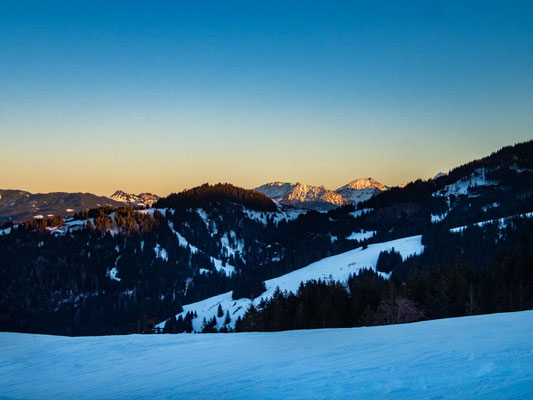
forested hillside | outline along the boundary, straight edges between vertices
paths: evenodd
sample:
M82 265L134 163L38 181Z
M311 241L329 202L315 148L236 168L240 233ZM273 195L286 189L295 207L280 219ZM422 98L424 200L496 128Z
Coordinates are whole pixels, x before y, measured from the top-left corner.
M249 311L235 327L239 330L272 330L310 327L349 326L532 308L531 221L509 218L533 210L533 141L503 149L483 159L461 166L434 180L412 182L404 188L392 188L357 206L347 205L324 212L309 211L277 204L263 194L228 184L205 185L159 199L154 208L141 210L125 207L101 207L79 212L65 218L51 217L15 224L8 222L0 226L0 330L79 335L151 332L156 324L180 312L183 306L230 291L234 300L257 297L265 290L264 281L298 270L322 259L361 247L416 235L423 235L424 253L404 261L390 250L380 256L376 266L379 273L362 271L347 282L306 282L298 293L279 293L269 302ZM454 228L503 217L509 222L504 226L498 223L472 227L461 233ZM400 310L408 310L409 317L390 317ZM186 331L190 323L175 321Z
M347 287L338 282L310 281L302 284L296 293L276 291L272 298L250 308L242 319L237 320L236 331L270 331L296 329L331 328L390 324L412 322L421 320L533 309L533 248L530 243L533 236L533 220L529 218L515 218L507 221L504 227L496 223L470 227L458 232L451 232L442 224L423 236L424 252L403 261L397 252L382 252L377 262L377 272L371 269L364 269L348 278ZM391 273L390 278L384 278L379 272Z

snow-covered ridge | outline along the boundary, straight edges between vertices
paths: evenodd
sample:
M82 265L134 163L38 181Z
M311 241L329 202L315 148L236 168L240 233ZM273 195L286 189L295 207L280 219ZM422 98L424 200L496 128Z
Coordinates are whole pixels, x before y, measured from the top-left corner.
M375 270L378 257L381 252L393 248L401 254L404 259L411 255L420 254L424 248L421 242L421 236L413 236L382 243L370 244L366 249L360 248L326 258L276 278L265 281L266 291L254 300L246 299L232 300L232 291L182 307L184 311L175 317L184 316L189 311L195 311L199 316L193 320L193 329L199 332L202 328L203 319L209 320L217 316L218 305L222 306L224 313L229 312L231 320L229 326L233 328L238 317L242 317L252 303L257 305L264 299L271 298L274 292L278 287L283 291L295 292L301 283L311 280L328 280L345 282L351 274L355 273L362 268L370 268ZM225 316L217 318L217 328L221 328L224 323ZM164 321L157 326L164 328Z
M359 190L363 189L374 188L383 191L388 190L389 188L372 178L365 178L363 179L357 179L352 181L346 185L341 187L336 190L337 192L345 188Z
M274 200L281 200L285 195L289 194L292 190L297 184L295 184L284 182L271 182L255 188L254 190L260 192Z
M357 179L341 187L334 191L328 189L323 186L313 186L300 183L276 182L268 183L253 189L283 204L307 207L320 210L326 207L332 208L350 203L355 204L364 201L381 192L388 189L388 187L371 178Z
M290 203L313 202L321 201L337 205L342 205L348 203L341 196L332 191L328 190L322 186L311 186L298 183L283 199Z
M366 179L358 179L351 182L337 189L336 192L348 199L350 203L355 204L368 200L381 192L389 189L389 187L383 185L377 181L372 178L368 178Z
M533 397L533 311L517 312L444 319L407 324L372 327L223 334L185 335L141 335L86 337L67 337L14 333L0 333L0 387L5 398L103 399L267 399L418 399L527 399Z
M156 195L151 193L140 193L139 195L127 193L121 190L117 190L117 191L113 193L110 197L110 199L121 202L147 207L151 207L160 197Z
M322 186L314 186L297 183L296 184L279 182L275 182L273 183L268 183L254 189L256 191L260 192L277 201L283 204L290 205L302 205L306 203L322 203L337 206L347 204L348 201L339 194L327 189Z

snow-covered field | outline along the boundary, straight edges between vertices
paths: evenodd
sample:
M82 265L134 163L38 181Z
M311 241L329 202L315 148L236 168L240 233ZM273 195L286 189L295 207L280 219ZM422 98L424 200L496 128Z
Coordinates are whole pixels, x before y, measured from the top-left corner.
M183 313L176 315L184 317L187 312L196 312L198 316L192 320L194 331L201 331L204 318L208 321L215 317L217 318L217 328L220 329L223 325L228 311L231 321L229 327L234 328L237 317L242 317L252 303L258 305L262 300L271 298L278 286L283 291L296 292L300 283L318 279L335 281L346 282L351 274L355 273L362 268L370 268L375 270L380 251L387 251L393 248L401 254L404 259L412 255L421 253L424 248L421 242L421 236L419 235L381 243L371 244L365 249L361 247L353 250L323 259L279 277L265 281L266 291L252 301L246 298L233 300L231 291L194 303L183 306ZM224 313L223 317L217 317L217 311L220 304ZM163 329L165 320L157 326Z
M294 331L270 333L211 334L197 335L140 335L73 338L11 333L0 333L0 399L319 399L532 399L533 393L533 311L436 320L411 324L377 327Z

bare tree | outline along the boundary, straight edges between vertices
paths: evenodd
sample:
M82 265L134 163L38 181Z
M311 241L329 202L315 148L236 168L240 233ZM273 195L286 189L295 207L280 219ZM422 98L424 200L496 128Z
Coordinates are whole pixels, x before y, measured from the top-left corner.
M409 299L403 297L399 297L393 300L386 300L382 301L377 310L376 321L377 324L385 325L390 324L406 323L418 321L424 319L424 315L419 306Z

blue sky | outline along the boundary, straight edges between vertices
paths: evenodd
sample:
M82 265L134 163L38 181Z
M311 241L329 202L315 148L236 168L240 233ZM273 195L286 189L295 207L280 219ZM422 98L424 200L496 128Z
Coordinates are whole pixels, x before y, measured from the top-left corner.
M490 153L502 146L533 138L533 2L300 2L46 2L0 1L0 134L3 142L0 160L0 187L39 191L90 191L107 195L115 189L167 193L206 182L228 181L248 188L273 180L298 181L335 188L355 178L372 176L389 186L428 176Z

